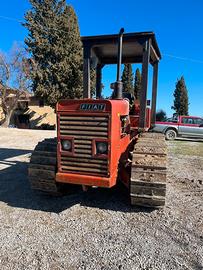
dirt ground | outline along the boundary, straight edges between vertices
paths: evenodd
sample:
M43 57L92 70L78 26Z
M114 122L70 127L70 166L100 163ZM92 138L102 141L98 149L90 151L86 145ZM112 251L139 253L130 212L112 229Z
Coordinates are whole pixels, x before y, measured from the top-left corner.
M60 269L145 269L149 270L160 269L203 269L203 142L186 141L182 140L168 143L169 155L169 165L167 199L165 209L152 211L137 207L131 208L128 204L125 193L117 188L109 190L105 189L93 189L85 194L80 190L70 195L60 198L55 198L36 193L30 189L27 177L27 167L32 150L37 143L45 137L55 137L55 131L40 131L9 129L0 128L0 269L49 269L53 270Z

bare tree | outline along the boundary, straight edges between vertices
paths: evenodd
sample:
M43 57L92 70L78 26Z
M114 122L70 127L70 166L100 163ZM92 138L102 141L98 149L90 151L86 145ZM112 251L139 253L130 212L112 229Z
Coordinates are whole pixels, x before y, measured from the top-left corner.
M14 44L14 45L10 52L7 54L0 52L0 96L3 113L5 117L2 121L2 126L8 127L12 115L17 106L19 98L26 95L28 92L28 67L26 53L25 49L21 45ZM12 93L11 95L12 90L16 90Z

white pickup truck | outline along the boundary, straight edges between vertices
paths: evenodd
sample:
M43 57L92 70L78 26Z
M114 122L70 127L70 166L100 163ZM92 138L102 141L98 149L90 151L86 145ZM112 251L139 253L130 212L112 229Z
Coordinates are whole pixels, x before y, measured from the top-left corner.
M156 122L154 128L153 126L153 131L156 132L160 132L164 133L167 140L173 140L177 137L200 138L203 139L203 118L199 117L191 116L178 116L180 117L168 119L166 122Z

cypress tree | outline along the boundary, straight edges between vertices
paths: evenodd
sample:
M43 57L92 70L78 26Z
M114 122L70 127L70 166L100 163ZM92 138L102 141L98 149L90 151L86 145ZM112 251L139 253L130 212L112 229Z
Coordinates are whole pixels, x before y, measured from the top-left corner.
M36 96L43 98L48 104L54 107L58 100L64 98L80 98L82 95L82 45L81 43L77 17L72 7L66 4L65 0L29 0L32 6L31 10L27 12L25 16L26 22L24 25L28 30L28 37L24 40L31 55L30 62L30 76L32 83L32 88Z
M177 79L176 87L173 94L174 98L174 104L171 108L175 110L175 112L179 115L188 115L188 109L189 105L188 100L188 93L185 82L183 75L178 81Z
M127 92L132 94L134 93L133 84L133 78L132 65L130 64L124 64L124 67L122 75L123 89L124 92Z
M139 68L137 68L135 74L134 89L134 94L136 99L139 99L141 90L141 74Z

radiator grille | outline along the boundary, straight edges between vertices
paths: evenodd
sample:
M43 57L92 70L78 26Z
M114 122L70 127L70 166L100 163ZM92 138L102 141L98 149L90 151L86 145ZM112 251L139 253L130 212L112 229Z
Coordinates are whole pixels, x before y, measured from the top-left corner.
M108 127L109 119L108 115L106 116L83 116L77 115L73 116L65 115L60 115L60 136L69 136L74 138L74 156L68 156L61 153L61 170L65 172L82 173L82 174L93 175L108 176L108 160L92 157L92 139L108 139Z

